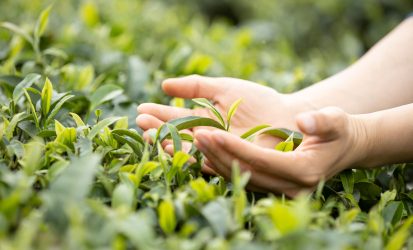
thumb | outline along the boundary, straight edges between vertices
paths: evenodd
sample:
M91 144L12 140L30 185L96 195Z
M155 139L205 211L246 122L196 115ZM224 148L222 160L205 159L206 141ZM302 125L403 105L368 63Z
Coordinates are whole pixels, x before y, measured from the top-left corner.
M171 96L185 98L200 98L215 99L216 95L222 90L224 86L220 84L218 79L214 78L201 76L197 75L188 76L179 78L172 78L165 80L162 84L162 88L165 93Z
M346 113L342 110L338 108L334 107L327 107L329 108L324 108L318 111L313 111L300 114L297 116L296 121L299 128L304 134L311 135L319 136L325 138L334 138L338 136L345 129L348 118Z

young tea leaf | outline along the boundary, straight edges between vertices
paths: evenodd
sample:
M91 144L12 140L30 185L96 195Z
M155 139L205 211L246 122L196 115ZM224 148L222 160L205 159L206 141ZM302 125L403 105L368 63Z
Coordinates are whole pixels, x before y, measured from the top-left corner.
M294 145L300 145L303 138L302 134L298 132L294 132L290 130L283 128L267 128L269 129L265 129L259 133L261 134L265 134L274 136L285 140L293 134L292 140L294 143Z
M215 107L215 106L206 99L204 98L194 98L196 99L192 99L192 101L199 105L208 109L215 115L220 122L221 124L224 128L226 127L224 119L221 114Z
M175 229L177 222L176 223L175 209L172 201L168 199L169 200L163 200L160 204L158 208L159 224L164 233L169 234L173 233Z
M177 129L175 126L169 123L165 123L168 128L173 142L174 152L175 153L182 150L182 143L181 138Z
M73 95L66 95L58 101L58 103L54 105L53 109L51 111L48 115L45 123L46 125L50 123L51 121L57 114L60 110L64 103L68 101L69 100L75 96Z
M200 126L206 126L213 127L224 130L226 128L216 121L212 119L203 117L195 116L189 116L187 117L179 118L168 122L176 127L178 131L185 129L187 129ZM157 139L162 142L170 134L169 130L166 126L162 126L158 131Z
M288 152L293 151L294 147L293 136L294 138L294 132L292 132L290 136L284 141L277 144L275 148L276 150L284 152Z
M19 84L17 84L13 92L13 100L16 104L18 100L24 93L24 89L25 89L31 86L38 80L41 78L41 75L32 73L32 74L27 75Z
M231 120L235 113L242 101L242 98L241 98L237 100L231 105L229 111L228 109L227 117L226 130L229 131L230 125Z
M263 124L264 125L259 125L249 130L240 136L242 139L251 140L249 139L255 135L255 134L264 129L271 127L271 125Z
M48 78L46 78L44 86L41 93L41 107L43 116L46 117L49 112L51 104L52 97L53 91L53 86L51 82Z
M39 19L38 19L35 27L34 34L36 40L39 40L40 38L43 34L48 24L50 11L52 7L52 5L51 5L45 9L45 11L44 9L40 15Z
M22 37L28 42L32 45L34 44L33 39L28 32L24 30L18 26L12 23L8 22L2 22L1 24L0 22L0 27L7 29L15 33L16 34L20 35Z
M110 117L101 121L94 126L91 130L87 137L91 140L102 130L106 127L114 123L120 119L122 118L120 117Z

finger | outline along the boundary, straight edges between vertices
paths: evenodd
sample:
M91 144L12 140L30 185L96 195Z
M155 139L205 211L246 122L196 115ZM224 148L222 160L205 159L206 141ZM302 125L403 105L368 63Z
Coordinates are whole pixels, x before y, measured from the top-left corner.
M153 143L153 138L150 134L150 133L155 133L156 135L156 130L153 132L153 129L150 129L146 131L143 134L143 139L147 142L151 144ZM161 146L164 148L169 145L174 143L173 142L173 141L169 139L166 139L161 142Z
M224 165L219 162L215 156L214 156L209 148L204 146L204 143L200 143L199 141L195 140L194 143L200 152L201 151L208 160L210 164L210 165L213 169L216 172L220 175L227 179L230 179L231 177L231 169Z
M183 142L182 145L182 151L186 153L189 153L192 147L192 144L188 142ZM165 146L165 152L166 150L169 154L170 151L172 156L175 150L174 149L173 143L171 141L171 143Z
M287 180L279 176L275 176L271 174L256 171L254 167L249 164L239 160L238 164L242 172L247 171L251 173L250 183L256 187L261 189L265 189L278 194L283 193L289 196L293 196L296 192L302 188L300 185L289 180ZM222 172L224 168L231 169L234 161L238 159L236 157L226 152L222 147L212 140L210 141L202 140L200 143L205 152L209 152L210 156L208 159L212 162L219 167L220 172Z
M250 191L262 193L268 193L268 189L261 188L254 184L250 181L247 185L246 189ZM216 170L216 167L207 159L206 158L204 168L209 169L214 173L210 175L219 175Z
M225 151L241 161L243 161L254 167L254 169L261 172L278 176L290 181L304 185L311 185L315 183L318 176L307 174L310 172L307 168L309 163L307 161L308 158L305 152L296 151L292 152L280 152L272 149L262 148L239 138L236 136L229 133L218 130L210 131L212 140L220 147L219 151ZM208 134L208 130L201 133L198 130L195 134L195 138L198 140L203 136L204 132Z
M171 96L185 98L204 98L211 99L215 100L217 95L223 92L226 86L221 85L217 79L213 78L195 75L188 76L179 78L173 78L165 80L162 85L162 88L165 93Z
M160 127L164 122L153 116L148 114L141 114L137 116L136 121L137 126L138 126L145 131L154 128L156 129Z
M152 103L144 103L139 105L137 109L139 114L142 114L151 115L162 121L166 122L170 120L180 118L182 117L195 115L195 112L192 110L184 108L181 108L164 105Z
M330 139L335 138L344 130L345 124L347 120L347 116L345 112L338 108L334 107L328 107L322 109L318 111L314 111L303 113L298 115L296 119L297 124L300 130L306 134L311 135L316 135L326 139Z

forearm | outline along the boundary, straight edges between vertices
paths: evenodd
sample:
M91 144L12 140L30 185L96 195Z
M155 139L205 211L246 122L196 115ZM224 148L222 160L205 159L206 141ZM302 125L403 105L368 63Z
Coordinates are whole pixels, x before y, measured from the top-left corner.
M304 111L314 109L318 109L328 106L337 106L349 113L357 114L377 111L402 105L413 102L413 51L412 47L413 37L413 18L409 18L401 24L378 43L356 63L343 71L321 82L295 93L288 97L296 103L301 102Z
M400 107L363 115L356 115L355 117L359 118L363 125L362 133L359 133L361 143L364 145L359 163L360 166L365 167L374 167L387 164L413 161L413 104L409 104Z

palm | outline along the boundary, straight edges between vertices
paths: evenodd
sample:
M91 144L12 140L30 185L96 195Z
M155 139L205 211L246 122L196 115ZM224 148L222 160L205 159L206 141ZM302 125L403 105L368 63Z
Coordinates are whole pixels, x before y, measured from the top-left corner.
M169 80L164 83L163 88L168 95L185 98L206 98L211 100L219 111L225 116L232 103L238 99L242 98L242 102L231 121L230 132L238 136L250 129L258 125L266 124L276 127L282 127L295 128L292 112L288 111L288 108L284 101L283 96L273 89L247 81L231 78L209 78L197 76L191 76L178 79ZM179 108L156 104L143 104L138 108L140 115L137 120L138 125L145 130L158 127L164 122L177 118L191 115L195 115L216 118L208 109L201 109L191 110ZM254 141L257 145L272 147L280 140L267 136L261 136Z

